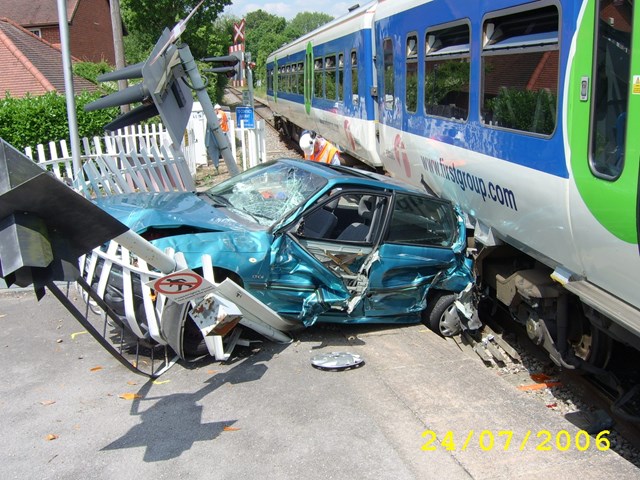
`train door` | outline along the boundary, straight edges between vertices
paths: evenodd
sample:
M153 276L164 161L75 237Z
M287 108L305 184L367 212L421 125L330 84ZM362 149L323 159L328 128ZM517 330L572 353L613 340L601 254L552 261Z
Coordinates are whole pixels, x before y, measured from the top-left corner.
M394 50L394 42L392 36L388 36L381 39L381 45L378 51L380 52L380 64L378 70L379 79L378 84L378 102L379 118L384 125L393 125L394 122L396 109L398 105L398 99L396 93L396 81L397 77L395 69L395 63L396 53Z
M590 58L581 59L577 53L577 64L583 61L585 68L589 60L591 74L574 79L572 88L582 87L569 98L579 100L575 103L573 121L569 126L575 130L571 135L572 151L572 169L580 196L593 216L605 230L619 241L633 245L637 254L639 233L638 210L638 183L640 156L640 138L628 128L640 124L640 57L637 53L640 48L636 20L639 11L635 6L635 0L596 0L592 19L587 25L583 25L579 35L591 36L593 47ZM590 124L584 125L587 118Z
M278 99L279 79L279 73L278 58L276 57L274 58L273 69L273 94L274 100L276 103Z
M581 298L586 315L595 323L603 315L614 320L614 325L608 330L615 338L629 341L614 332L615 322L640 334L637 313L640 306L640 292L639 209L640 137L634 131L640 120L640 40L638 30L640 13L635 0L593 0L581 11L574 43L592 47L575 50L568 79L566 123L571 171L569 182L570 218L572 236L580 263L579 281L570 281L564 286Z

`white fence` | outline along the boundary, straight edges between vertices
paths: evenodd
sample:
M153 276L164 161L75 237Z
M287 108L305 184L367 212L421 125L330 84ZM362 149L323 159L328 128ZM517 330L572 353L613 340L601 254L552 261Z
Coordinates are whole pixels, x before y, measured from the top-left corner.
M162 124L142 125L125 127L112 134L101 137L96 136L91 139L85 137L81 139L81 163L104 155L117 156L122 153L139 152L143 150L151 151L163 149L167 152L172 152L171 157L175 157L169 146L170 138L168 133ZM25 147L25 154L44 169L51 170L56 177L67 182L74 180L73 162L70 149L65 139L58 142L50 141L46 147L42 144L37 145L35 149L35 156L33 147ZM195 173L195 164L192 172Z
M130 156L140 155L143 150L152 155L159 152L165 158L183 157L191 176L195 178L197 167L208 163L205 142L206 120L200 104L196 102L184 134L184 138L180 149L176 154L171 146L170 136L162 123L130 126L109 135L81 139L81 160L83 164L88 160L102 156L119 157L123 154ZM45 169L52 171L56 177L69 183L74 180L73 164L70 147L64 139L57 142L51 141L47 145L39 144L35 148L29 147L25 148L26 155ZM266 161L265 124L263 120L257 120L255 129L236 128L234 120L229 120L230 138L239 140L241 151L242 169L245 170ZM232 157L237 159L236 142L231 141Z

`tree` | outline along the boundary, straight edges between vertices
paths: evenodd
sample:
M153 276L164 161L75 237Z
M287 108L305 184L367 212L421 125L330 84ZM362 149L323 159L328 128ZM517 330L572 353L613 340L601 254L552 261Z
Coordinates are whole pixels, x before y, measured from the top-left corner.
M335 18L325 13L311 12L301 12L294 17L287 25L284 31L284 35L287 42L291 41L308 33L333 20Z
M229 55L229 47L232 43L233 35L233 25L238 22L236 18L224 16L217 19L214 23L214 30L218 33L209 37L205 47L206 52L205 56L209 57L224 56ZM207 73L206 69L212 66L209 64L203 63L198 65L198 69L203 77L207 78L208 82L207 91L214 102L221 103L224 94L224 90L228 83L228 79L224 75Z
M254 79L260 79L264 82L266 78L266 59L269 54L274 51L286 42L286 38L283 33L287 25L286 19L268 13L263 10L257 10L246 14L245 40L246 50L252 54L252 59L256 64L256 68L254 72Z
M121 0L122 14L129 33L125 42L128 63L144 60L165 28L171 29L179 21L186 18L198 4L200 0ZM182 40L188 44L195 58L206 57L210 39L217 34L214 25L216 19L226 6L232 4L231 0L206 0L190 20L187 29L182 35Z

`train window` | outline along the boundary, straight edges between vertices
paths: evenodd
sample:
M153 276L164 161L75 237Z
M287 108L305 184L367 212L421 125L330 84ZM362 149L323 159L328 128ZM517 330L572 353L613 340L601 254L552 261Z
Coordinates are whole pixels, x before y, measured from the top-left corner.
M284 86L283 90L286 92L290 92L290 86L291 68L288 64L285 68Z
M300 62L299 64L298 62L297 73L297 93L302 94L304 93L304 67L302 62Z
M482 118L486 124L523 131L548 135L552 134L556 126L557 94L559 74L559 47L558 42L559 14L556 6L550 6L539 9L522 11L512 14L485 19L483 30L484 37L482 54L483 92Z
M355 107L359 104L358 83L358 65L357 54L355 50L351 52L351 87L352 103Z
M314 65L314 96L317 98L324 98L324 90L323 59L316 59Z
M297 75L298 77L297 68L297 64L293 63L291 66L290 88L291 93L297 93Z
M415 113L417 109L418 83L418 42L416 34L412 34L407 38L406 51L406 62L405 67L406 71L405 78L406 83L405 90L405 108L407 112Z
M395 80L394 67L393 42L391 38L385 38L383 41L383 69L384 101L384 105L386 109L393 109L394 105L394 84Z
M344 54L339 54L338 59L337 82L337 100L342 102L343 98L344 78Z
M425 41L425 71L424 94L425 112L431 115L460 120L466 120L468 116L469 105L470 41L470 33L468 24L461 24L445 28L427 31Z
M279 80L278 84L278 88L280 92L284 92L285 90L286 80L285 75L285 71L284 67L280 67L278 71L278 76Z
M294 93L296 92L295 75L295 64L292 64L289 68L289 91L290 93Z
M607 179L616 179L621 175L624 164L624 152L627 127L627 106L629 94L629 86L631 54L631 36L633 28L633 4L611 0L600 0L598 7L598 22L596 38L595 69L594 77L593 108L591 127L590 163L592 172L599 177Z
M272 67L268 67L267 70L267 90L269 91L273 91L273 69Z
M332 100L336 100L336 59L335 55L325 57L325 98Z

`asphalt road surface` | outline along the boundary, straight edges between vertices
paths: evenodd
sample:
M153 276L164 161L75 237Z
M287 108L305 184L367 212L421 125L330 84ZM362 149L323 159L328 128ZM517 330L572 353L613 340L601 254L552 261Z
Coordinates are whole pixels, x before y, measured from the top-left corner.
M539 450L538 432L547 431L555 438L562 430L575 440L578 429L487 369L476 359L464 355L423 326L395 327L314 327L303 332L292 345L265 344L226 364L208 360L193 364L177 364L153 382L128 371L99 346L49 293L38 303L31 292L0 292L0 395L1 409L0 462L3 478L74 479L361 479L474 478L478 479L561 478L638 478L638 469L611 451L599 451L592 436L589 448L581 452L574 443L562 451L552 442L551 450ZM309 361L317 352L348 351L362 355L366 363L359 368L340 373L314 369ZM508 447L501 432L511 432L513 439ZM531 443L523 442L527 432L531 432Z

